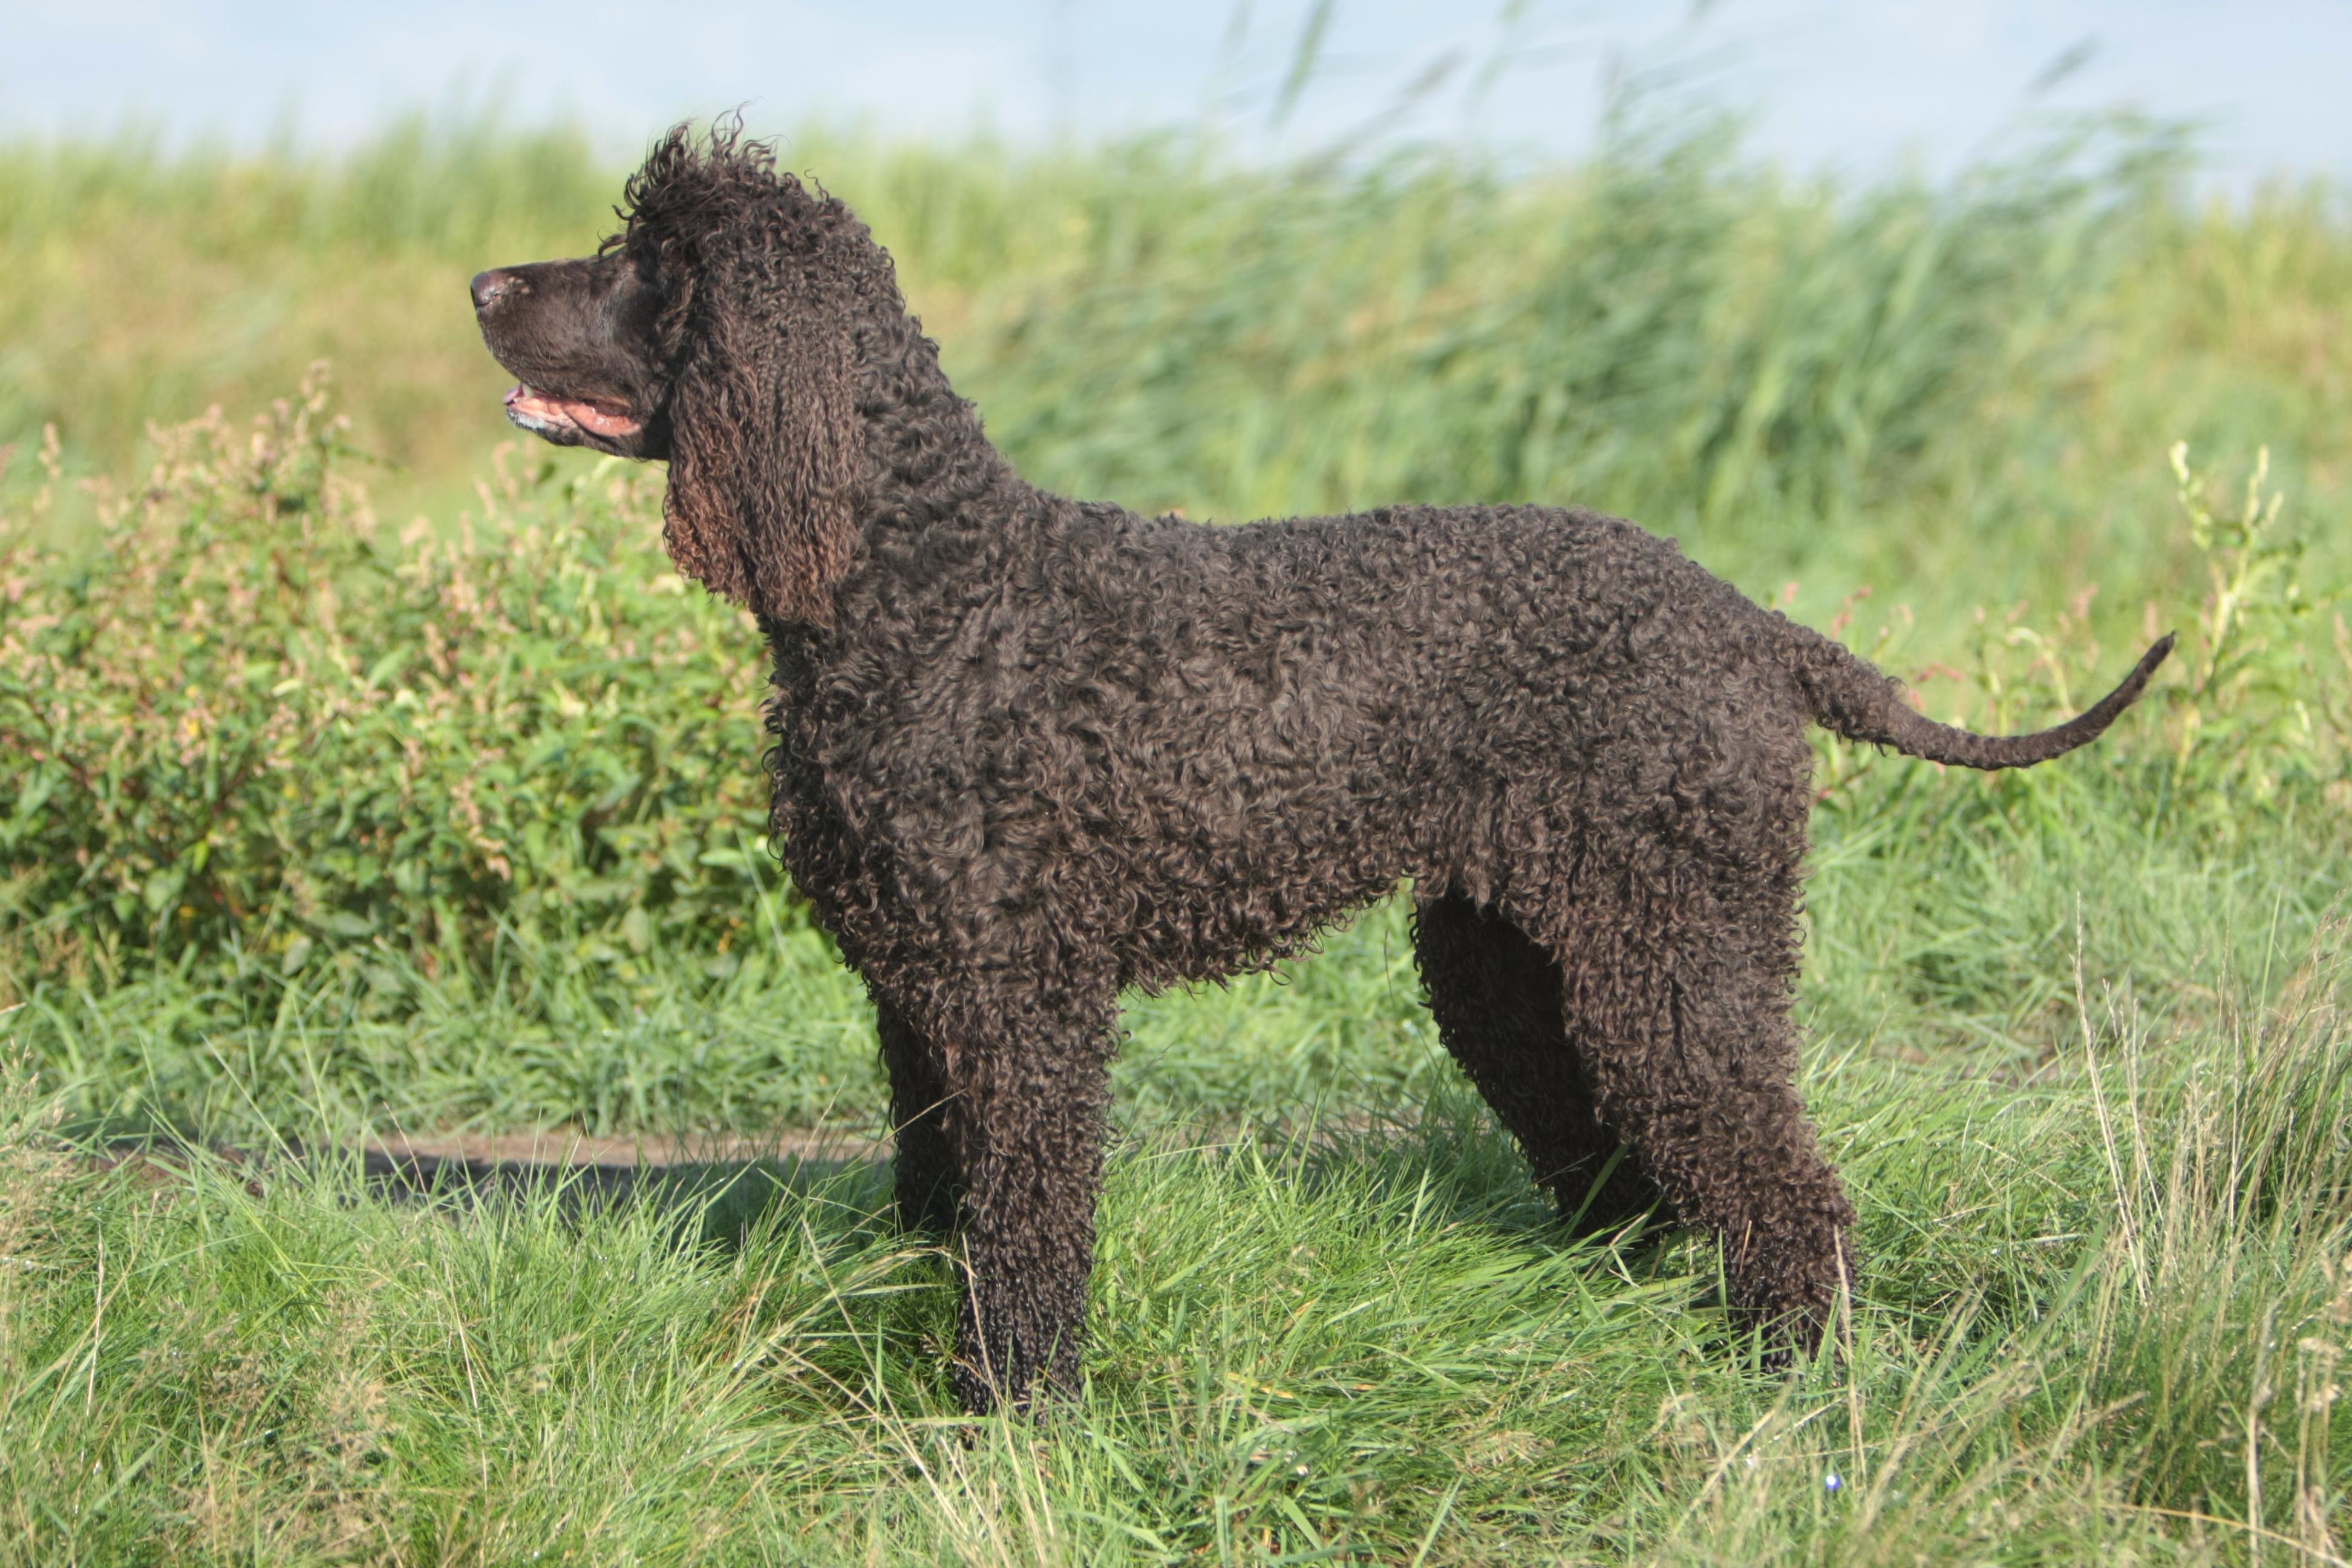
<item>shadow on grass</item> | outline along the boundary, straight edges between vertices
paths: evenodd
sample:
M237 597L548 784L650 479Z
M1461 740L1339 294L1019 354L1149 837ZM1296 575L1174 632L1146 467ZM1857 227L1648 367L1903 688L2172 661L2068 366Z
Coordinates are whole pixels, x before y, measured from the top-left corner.
M257 1195L272 1180L290 1173L402 1207L546 1209L568 1220L640 1208L676 1216L681 1241L736 1250L782 1199L827 1207L853 1232L891 1225L887 1147L845 1138L744 1157L567 1158L562 1141L547 1140L551 1158L488 1155L373 1145L306 1145L294 1139L269 1152L207 1146L175 1137L144 1136L77 1140L95 1169L119 1169L135 1181L161 1186L184 1178L192 1163L208 1163L238 1175Z
M1551 1195L1538 1185L1513 1141L1499 1130L1482 1103L1467 1092L1443 1088L1424 1102L1384 1112L1300 1124L1265 1123L1221 1145L1190 1144L1205 1157L1255 1157L1296 1180L1304 1197L1343 1193L1408 1195L1418 1213L1436 1224L1478 1226L1507 1237L1537 1238L1554 1246L1660 1239L1675 1229L1671 1216L1657 1211L1621 1226L1570 1232ZM1166 1142L1167 1151L1181 1152L1189 1145Z
M736 1252L784 1205L829 1214L821 1229L842 1236L894 1232L890 1145L851 1135L772 1134L767 1141L583 1139L558 1134L365 1144L305 1144L294 1139L269 1152L204 1146L160 1129L138 1135L75 1139L100 1166L123 1165L161 1184L198 1160L227 1167L255 1191L289 1168L400 1207L545 1209L568 1220L638 1209L675 1217L680 1242ZM1426 1104L1381 1113L1294 1122L1265 1121L1206 1138L1196 1129L1166 1128L1114 1136L1111 1161L1233 1173L1243 1164L1309 1202L1336 1198L1412 1209L1419 1225L1475 1230L1551 1255L1587 1250L1612 1272L1654 1274L1680 1232L1655 1214L1613 1230L1572 1234L1515 1148L1474 1099L1443 1092Z
M396 1203L549 1203L565 1216L639 1205L675 1215L689 1233L683 1238L730 1249L738 1247L780 1200L822 1201L859 1229L890 1223L890 1169L885 1155L873 1148L833 1153L796 1150L749 1159L613 1162L483 1158L370 1148L359 1152L360 1174L367 1189Z

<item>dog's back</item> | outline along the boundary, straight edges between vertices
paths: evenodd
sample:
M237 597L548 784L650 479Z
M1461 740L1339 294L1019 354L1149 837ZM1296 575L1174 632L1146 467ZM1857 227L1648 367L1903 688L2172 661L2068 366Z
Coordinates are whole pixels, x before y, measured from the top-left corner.
M1033 572L998 561L982 565L1002 586L907 678L928 776L950 780L970 834L951 861L977 879L1003 879L1002 898L1103 927L1087 935L1120 952L1123 981L1150 985L1227 973L1299 948L1333 920L1410 878L1494 897L1508 889L1515 867L1570 852L1583 819L1655 793L1726 796L1725 809L1745 809L1767 773L1776 795L1802 792L1806 715L1779 659L1774 620L1652 534L1594 513L1536 508L1393 508L1355 516L1211 527L1071 506L1042 528Z

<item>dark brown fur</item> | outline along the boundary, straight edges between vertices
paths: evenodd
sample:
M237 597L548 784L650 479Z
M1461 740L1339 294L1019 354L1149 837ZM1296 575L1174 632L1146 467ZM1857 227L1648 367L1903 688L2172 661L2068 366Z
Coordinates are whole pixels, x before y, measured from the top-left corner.
M1811 776L1808 724L1971 766L2025 766L2091 740L2138 693L2169 638L2087 715L2042 736L1989 740L1928 722L1889 680L1835 643L1753 605L1656 537L1602 515L1536 507L1389 508L1359 516L1209 527L1055 497L1024 483L992 447L902 304L887 256L840 203L774 172L768 150L722 131L702 146L674 132L630 184L626 228L596 259L493 273L484 333L509 368L558 395L629 402L638 426L604 448L671 459L667 539L678 567L757 611L774 656L774 831L793 876L874 996L899 1133L898 1203L908 1223L962 1226L969 1276L955 1378L974 1409L1077 1376L1118 995L1264 967L1410 877L1419 892L1415 946L1441 1035L1571 1216L1610 1226L1664 1202L1720 1238L1733 1306L1790 1342L1816 1337L1845 1271L1852 1210L1801 1110L1790 1011Z

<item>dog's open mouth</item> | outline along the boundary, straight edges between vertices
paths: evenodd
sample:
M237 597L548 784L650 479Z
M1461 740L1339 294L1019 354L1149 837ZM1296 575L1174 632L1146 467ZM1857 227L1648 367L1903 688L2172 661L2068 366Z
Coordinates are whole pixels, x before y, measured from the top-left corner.
M519 384L505 395L504 404L509 417L516 426L543 436L588 435L612 440L634 434L642 429L642 421L622 405L592 400L563 398Z

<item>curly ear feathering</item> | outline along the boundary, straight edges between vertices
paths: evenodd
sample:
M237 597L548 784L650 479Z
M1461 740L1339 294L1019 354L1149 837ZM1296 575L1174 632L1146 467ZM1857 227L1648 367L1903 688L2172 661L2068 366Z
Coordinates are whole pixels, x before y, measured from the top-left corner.
M1791 1009L1812 763L1807 725L1970 768L2033 766L2095 740L2139 694L2171 646L2159 640L2118 689L2074 721L2030 737L1979 737L1916 713L1897 685L1836 642L1763 609L1633 524L1580 510L1526 506L1413 507L1215 528L1064 499L1024 483L990 444L903 304L887 256L842 203L776 169L772 150L726 123L703 141L673 130L627 185L623 228L594 257L484 271L472 294L490 352L517 376L509 417L552 442L670 463L664 540L679 570L758 613L774 662L772 826L791 875L874 998L897 1134L898 1205L908 1224L962 1227L968 1265L952 1381L973 1410L1078 1384L1118 995L1262 968L1412 879L1415 954L1439 1033L1575 1226L1630 1226L1658 1206L1718 1239L1732 1311L1788 1348L1813 1343L1853 1268L1853 1209L1802 1110Z
M775 173L765 148L719 139L704 157L675 132L630 183L620 253L657 257L656 277L678 277L677 299L667 306L681 352L670 383L671 475L666 503L666 542L680 572L777 621L831 622L830 590L845 565L854 536L854 494L862 458L850 358L861 317L904 311L887 265L864 227L840 202Z

